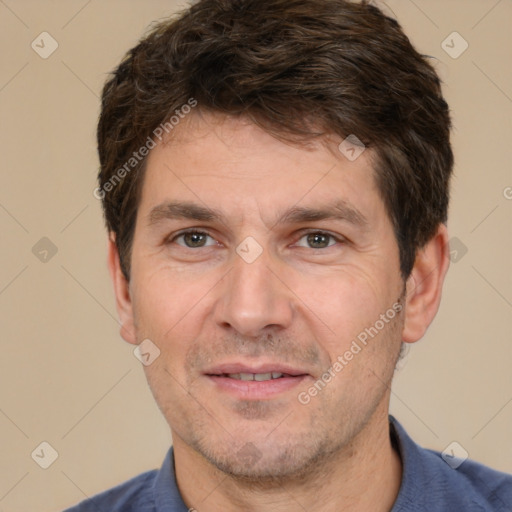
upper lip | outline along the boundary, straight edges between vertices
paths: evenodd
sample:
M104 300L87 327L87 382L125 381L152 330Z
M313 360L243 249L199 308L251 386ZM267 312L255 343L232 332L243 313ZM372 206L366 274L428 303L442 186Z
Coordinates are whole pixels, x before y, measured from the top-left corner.
M274 372L286 374L294 376L306 375L310 373L299 368L279 363L264 363L256 365L252 365L241 363L222 363L214 366L204 372L205 374L210 375L236 374L243 373L262 374Z

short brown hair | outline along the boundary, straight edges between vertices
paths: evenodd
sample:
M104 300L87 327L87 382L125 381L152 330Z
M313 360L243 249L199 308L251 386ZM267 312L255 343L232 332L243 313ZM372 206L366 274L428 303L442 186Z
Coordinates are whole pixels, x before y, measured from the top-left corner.
M400 253L400 266L404 279L410 274L417 251L434 235L439 224L446 222L453 157L450 142L451 123L448 106L442 95L440 81L432 65L415 50L397 22L366 1L356 3L342 0L199 0L176 16L158 23L127 54L104 86L97 135L100 164L99 187L107 228L115 234L124 275L129 279L131 247L144 172L145 158L133 163L133 171L120 173L122 166L149 140L157 127L193 98L199 109L235 116L247 116L274 136L304 140L334 134L344 137L354 134L377 155L375 173L377 185L393 224Z

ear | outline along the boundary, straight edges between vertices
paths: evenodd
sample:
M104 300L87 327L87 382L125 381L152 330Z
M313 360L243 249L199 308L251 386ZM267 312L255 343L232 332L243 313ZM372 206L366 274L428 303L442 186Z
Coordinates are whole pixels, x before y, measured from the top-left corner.
M435 316L439 307L444 279L449 266L449 249L447 228L444 224L440 224L434 237L417 253L414 266L406 284L405 318L402 338L404 342L413 343L422 338Z
M113 284L116 297L116 306L121 325L120 329L120 333L123 339L129 343L137 344L135 332L135 327L132 303L130 294L129 283L125 277L121 269L119 254L115 241L115 235L111 232L108 242L108 266Z

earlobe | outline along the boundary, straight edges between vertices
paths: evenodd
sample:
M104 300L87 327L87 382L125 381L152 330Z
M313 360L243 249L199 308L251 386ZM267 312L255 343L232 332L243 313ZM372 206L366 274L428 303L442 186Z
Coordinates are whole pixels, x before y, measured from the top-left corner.
M422 338L437 313L440 303L444 279L449 266L449 250L447 229L444 224L440 224L434 237L417 253L414 266L407 282L406 291L404 328L402 334L403 342L413 343Z
M137 344L134 325L133 307L130 293L129 284L121 269L119 254L115 241L115 234L110 233L108 243L108 266L114 288L116 299L116 306L120 322L120 333L123 339L129 343Z

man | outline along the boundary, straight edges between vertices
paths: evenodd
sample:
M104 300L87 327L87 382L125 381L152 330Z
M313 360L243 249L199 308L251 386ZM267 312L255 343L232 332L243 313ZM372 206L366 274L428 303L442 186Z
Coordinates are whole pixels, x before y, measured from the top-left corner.
M160 471L150 471L82 503L69 511L330 511L512 511L512 477L467 460L453 470L438 453L420 448L388 412L392 376L403 345L420 340L437 312L449 259L446 226L449 184L453 164L449 109L441 94L439 79L427 60L416 52L398 24L372 5L341 0L199 0L174 20L162 22L130 51L105 86L97 138L101 168L96 196L102 199L109 236L109 260L124 340L138 346L149 385L172 431L173 444Z

